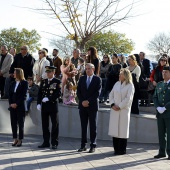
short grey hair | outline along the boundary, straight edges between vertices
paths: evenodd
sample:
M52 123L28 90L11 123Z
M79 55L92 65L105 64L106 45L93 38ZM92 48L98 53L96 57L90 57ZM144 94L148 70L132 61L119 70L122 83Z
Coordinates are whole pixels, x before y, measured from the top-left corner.
M86 66L90 66L91 68L95 68L94 64L90 63L86 63L85 67Z
M8 47L6 45L2 45L1 48L6 48L4 49L8 51Z
M29 47L26 45L21 46L23 47L28 51L29 51Z

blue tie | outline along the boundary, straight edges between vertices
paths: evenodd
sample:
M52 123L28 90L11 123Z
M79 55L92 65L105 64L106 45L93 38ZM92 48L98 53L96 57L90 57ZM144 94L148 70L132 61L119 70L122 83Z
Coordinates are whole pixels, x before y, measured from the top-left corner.
M87 85L87 90L90 84L90 78L89 76L86 83Z

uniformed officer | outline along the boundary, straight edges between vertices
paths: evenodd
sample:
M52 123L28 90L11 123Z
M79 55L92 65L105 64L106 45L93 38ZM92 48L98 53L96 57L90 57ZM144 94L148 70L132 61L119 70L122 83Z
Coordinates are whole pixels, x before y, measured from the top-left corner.
M156 114L157 120L158 129L159 143L159 151L158 155L154 156L154 158L159 158L166 157L166 152L168 156L168 160L170 160L170 68L169 66L165 66L163 69L162 74L164 81L160 82L157 84L153 98L154 104L156 108L157 112L157 116Z
M57 99L60 97L61 93L61 84L60 80L54 77L55 71L56 68L52 66L45 66L48 79L46 79L42 80L39 91L38 95L37 104L37 109L40 110L41 110L42 122L43 138L44 140L42 145L38 146L38 148L43 148L50 147L50 143L49 142L50 138L49 123L49 118L50 116L52 125L51 134L51 139L52 149L57 149L58 143L59 124L58 115L58 106Z

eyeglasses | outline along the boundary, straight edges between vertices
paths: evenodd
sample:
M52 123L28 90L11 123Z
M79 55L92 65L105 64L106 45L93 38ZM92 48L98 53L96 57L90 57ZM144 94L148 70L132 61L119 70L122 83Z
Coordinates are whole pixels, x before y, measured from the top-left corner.
M167 62L167 60L161 59L159 60L162 61Z

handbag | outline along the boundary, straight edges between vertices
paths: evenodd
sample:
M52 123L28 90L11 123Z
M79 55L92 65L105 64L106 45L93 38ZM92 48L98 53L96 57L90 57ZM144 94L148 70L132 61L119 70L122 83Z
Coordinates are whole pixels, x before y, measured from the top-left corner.
M148 89L146 90L151 91L155 89L155 85L154 87L153 82L149 81L148 88Z

